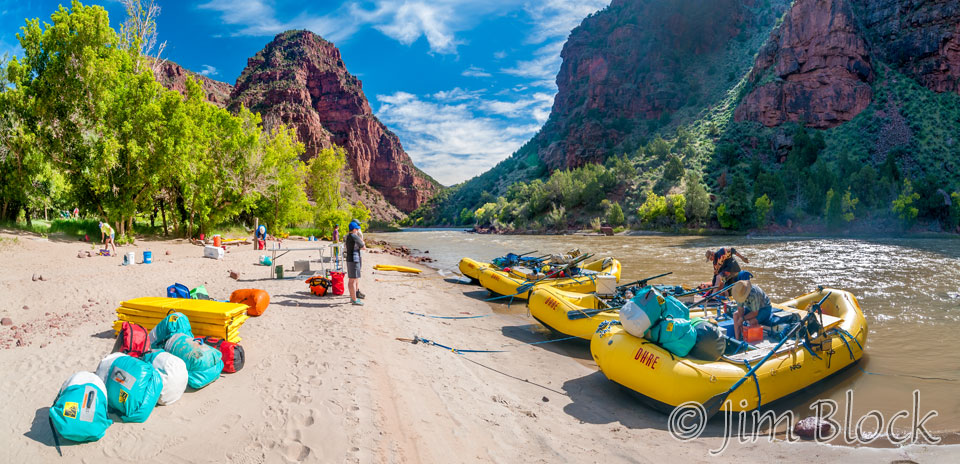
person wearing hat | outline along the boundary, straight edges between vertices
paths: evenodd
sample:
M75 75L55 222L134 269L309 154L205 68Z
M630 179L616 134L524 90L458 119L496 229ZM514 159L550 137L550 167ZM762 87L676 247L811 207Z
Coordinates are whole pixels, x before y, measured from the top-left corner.
M714 270L714 275L712 281L712 285L723 288L732 284L738 280L738 275L741 269L736 259L737 256L742 259L745 263L749 263L748 259L737 252L736 248L730 247L725 247L715 251L707 249L705 254L707 262L712 262Z
M109 244L112 250L112 256L116 256L116 250L114 241L115 239L115 230L106 222L102 221L98 223L101 233L101 239L105 248Z
M355 305L364 305L361 300L364 296L358 289L362 263L360 251L365 248L360 225L358 221L354 220L349 224L348 229L349 232L345 240L345 258L347 271L348 285L351 303Z
M763 290L757 286L752 284L750 280L741 280L736 282L730 291L732 297L738 304L737 310L733 313L735 337L740 341L742 338L742 328L744 321L751 326L759 324L767 324L772 314L772 306L768 297Z

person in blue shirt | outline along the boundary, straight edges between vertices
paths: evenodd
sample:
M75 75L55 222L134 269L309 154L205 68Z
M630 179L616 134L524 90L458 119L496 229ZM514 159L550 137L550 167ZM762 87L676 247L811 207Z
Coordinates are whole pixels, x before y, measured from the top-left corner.
M736 282L730 291L732 299L738 303L737 310L733 313L735 335L738 340L742 339L742 327L745 322L751 326L769 323L772 312L772 306L769 298L762 289L757 286L752 284L750 280L741 280Z

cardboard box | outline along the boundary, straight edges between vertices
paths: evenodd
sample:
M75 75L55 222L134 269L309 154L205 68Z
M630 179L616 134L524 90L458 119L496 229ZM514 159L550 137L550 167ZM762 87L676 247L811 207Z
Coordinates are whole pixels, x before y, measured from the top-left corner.
M611 297L615 295L617 291L617 280L615 275L600 274L596 276L596 293L600 296L606 296Z

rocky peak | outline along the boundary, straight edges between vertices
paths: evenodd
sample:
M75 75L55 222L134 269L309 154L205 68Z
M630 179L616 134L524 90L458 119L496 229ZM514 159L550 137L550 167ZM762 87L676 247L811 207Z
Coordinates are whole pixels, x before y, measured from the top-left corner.
M230 96L233 90L233 86L229 84L211 79L183 68L177 63L167 60L154 73L157 81L170 90L175 90L183 94L186 94L186 81L188 76L192 76L199 81L206 95L206 100L220 107L226 107L229 103Z
M684 106L699 104L712 89L727 80L727 73L742 74L749 68L745 59L736 71L724 54L730 50L734 38L741 42L761 28L765 36L776 19L787 7L788 2L783 0L764 1L762 8L753 0L614 0L608 7L586 18L571 33L561 52L563 61L557 79L558 92L549 119L535 140L540 158L552 169L575 166L600 160L632 133L648 134L646 122L668 117ZM714 69L711 76L706 72L708 67ZM702 65L709 60L712 66Z
M266 125L280 122L295 127L306 148L305 160L312 158L320 150L335 144L346 149L350 169L356 185L348 185L350 197L370 187L401 211L410 212L428 200L440 187L434 180L414 167L395 134L391 132L374 116L363 92L361 81L348 72L338 50L332 43L308 31L288 31L278 35L251 59L238 79L231 98L231 108L242 104L254 111L262 113Z

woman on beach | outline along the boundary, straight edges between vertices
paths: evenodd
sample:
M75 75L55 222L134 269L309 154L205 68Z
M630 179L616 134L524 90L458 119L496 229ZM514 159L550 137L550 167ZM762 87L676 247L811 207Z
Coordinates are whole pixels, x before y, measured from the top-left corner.
M111 256L116 256L116 250L114 241L115 237L115 232L113 228L107 223L102 221L98 224L101 231L101 240L105 248L109 244L112 250Z
M349 224L348 229L349 233L345 240L345 254L347 271L348 285L352 305L363 305L363 302L359 300L365 296L358 290L361 268L361 257L360 252L365 246L359 222L355 220Z

